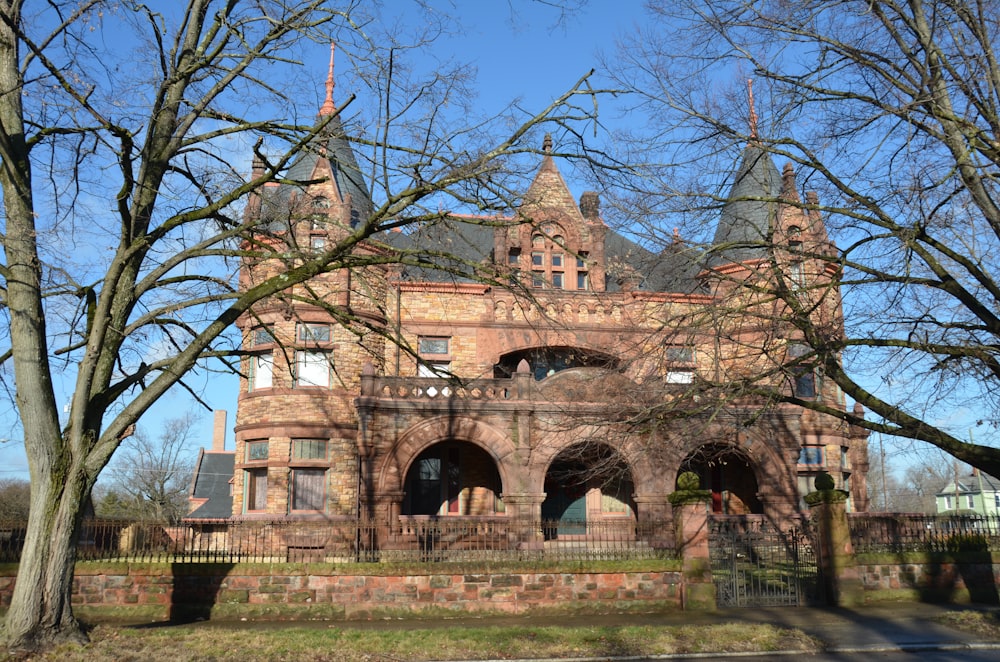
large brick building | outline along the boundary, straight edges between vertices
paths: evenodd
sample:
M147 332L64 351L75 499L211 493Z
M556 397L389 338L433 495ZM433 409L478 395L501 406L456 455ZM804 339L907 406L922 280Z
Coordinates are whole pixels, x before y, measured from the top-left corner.
M451 257L448 271L412 267L364 267L319 275L304 287L267 300L239 322L247 355L237 411L232 506L233 518L326 518L515 517L555 519L583 528L586 521L670 518L669 496L681 470L698 471L718 513L764 512L779 518L797 512L815 474L827 470L850 493L853 508L866 509L867 434L792 403L765 406L759 398L728 393L724 401L702 385L759 372L772 386L843 408L843 394L796 357L803 355L777 304L756 298L760 278L783 278L814 300L816 313L834 334L842 328L837 288L811 287L830 276L821 257L833 251L818 213L801 210L791 167L780 174L769 156L755 143L746 147L718 222L714 250L702 251L680 241L656 254L611 229L602 221L598 193L586 192L577 203L569 191L546 140L535 177L518 208L502 218L447 217L409 232L387 233L358 249L393 254L429 246ZM273 186L251 200L247 213L267 224L271 240L319 251L371 213L372 201L339 121L333 117L321 145L292 164L287 179L318 183ZM288 266L278 259L245 262L240 285L247 288ZM321 115L333 112L329 97Z

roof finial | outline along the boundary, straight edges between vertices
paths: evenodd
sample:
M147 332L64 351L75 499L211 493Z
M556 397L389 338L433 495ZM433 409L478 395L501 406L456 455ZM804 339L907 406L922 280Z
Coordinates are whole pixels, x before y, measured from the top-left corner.
M334 79L334 60L335 44L331 41L330 48L330 60L328 77L326 81L326 96L323 104L320 109L319 114L323 116L331 115L335 112L336 108L333 101Z
M747 82L749 109L749 120L750 140L755 141L759 138L758 133L758 117L756 113L752 86L753 82L752 79L748 79Z

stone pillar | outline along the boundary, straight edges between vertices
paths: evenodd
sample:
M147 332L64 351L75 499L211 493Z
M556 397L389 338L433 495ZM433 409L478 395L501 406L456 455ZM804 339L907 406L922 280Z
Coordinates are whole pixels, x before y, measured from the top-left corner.
M503 498L508 517L512 524L512 533L516 538L516 544L521 549L542 549L544 541L543 533L540 527L541 519L541 505L545 497L545 493L520 493L514 494L504 493Z
M850 607L864 604L864 589L855 561L850 535L846 504L850 493L832 488L833 481L828 474L822 474L816 478L817 491L807 494L805 499L810 508L810 514L816 533L816 551L819 574L818 598L830 606Z
M664 524L671 521L671 509L668 494L637 494L633 497L636 507L636 518L641 528L646 523ZM675 533L672 527L658 526L655 530L649 532L649 542L652 547L658 549L672 549L675 545L674 537Z
M709 555L708 522L711 495L711 491L698 489L699 477L691 472L686 472L677 479L678 490L671 494L669 498L673 507L675 542L683 564L682 609L712 611L716 609L716 596Z

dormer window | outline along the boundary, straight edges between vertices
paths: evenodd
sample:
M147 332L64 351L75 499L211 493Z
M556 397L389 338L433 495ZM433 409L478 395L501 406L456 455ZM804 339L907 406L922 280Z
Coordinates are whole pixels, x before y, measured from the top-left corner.
M588 291L591 287L587 262L587 252L575 252L575 247L569 246L560 226L550 222L531 235L530 250L531 286L537 288L548 288L573 291ZM511 248L509 254L510 264L514 264L515 249Z

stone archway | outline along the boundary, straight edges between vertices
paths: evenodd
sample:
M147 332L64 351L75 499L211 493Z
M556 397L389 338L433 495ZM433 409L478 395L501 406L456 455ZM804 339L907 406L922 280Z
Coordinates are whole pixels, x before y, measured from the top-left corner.
M590 522L597 520L634 520L636 511L634 498L635 486L633 474L624 456L612 447L602 443L579 443L568 447L556 455L547 467L544 482L545 498L541 505L541 516L548 523L545 532L547 538L585 534Z
M400 514L405 503L409 510L413 510L412 490L407 497L406 487L414 487L412 475L419 475L421 461L430 460L422 465L428 480L432 480L428 472L433 472L433 457L444 461L438 464L447 472L450 465L461 468L464 457L467 468L473 467L467 478L479 472L483 477L468 482L477 482L502 498L503 491L519 485L515 446L510 440L490 424L467 417L441 416L419 422L406 430L378 462L374 473L376 497L389 497L395 504L393 512ZM453 486L440 488L446 497L454 493ZM417 510L427 510L429 502L423 500ZM453 456L451 449L457 449L457 459L452 461ZM426 488L429 492L434 489L428 484ZM484 477L494 471L496 476ZM485 498L481 489L479 499Z
M493 458L486 451L471 443L447 440L435 444L421 452L410 465L404 480L404 500L402 506L402 515L461 516L487 516L503 513L505 509L501 497L502 493L500 475Z
M678 474L690 471L696 473L700 479L700 488L712 491L712 513L725 514L764 514L764 506L759 496L758 467L748 454L738 447L722 442L701 445L686 456L680 466Z

